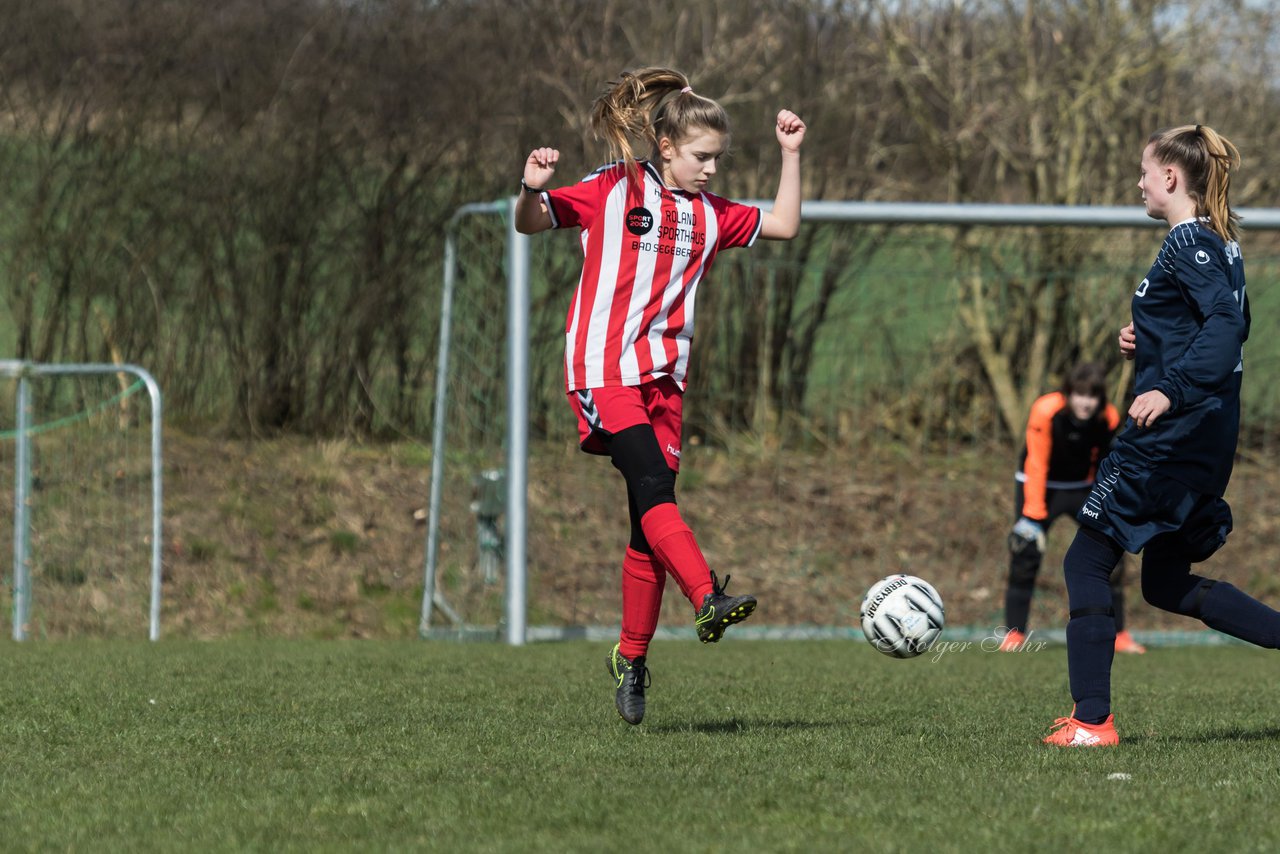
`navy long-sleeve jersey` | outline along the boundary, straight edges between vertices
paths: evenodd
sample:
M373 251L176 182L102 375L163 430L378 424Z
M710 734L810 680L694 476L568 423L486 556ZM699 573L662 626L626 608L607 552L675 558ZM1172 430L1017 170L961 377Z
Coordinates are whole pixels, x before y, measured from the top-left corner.
M1154 262L1132 299L1132 317L1136 335L1135 396L1156 388L1170 398L1171 409L1146 428L1137 428L1129 418L1115 451L1143 466L1158 466L1164 474L1203 494L1222 497L1230 477L1238 438L1243 349L1250 323L1242 256L1238 243L1225 241L1203 222L1192 220L1175 225L1168 234Z

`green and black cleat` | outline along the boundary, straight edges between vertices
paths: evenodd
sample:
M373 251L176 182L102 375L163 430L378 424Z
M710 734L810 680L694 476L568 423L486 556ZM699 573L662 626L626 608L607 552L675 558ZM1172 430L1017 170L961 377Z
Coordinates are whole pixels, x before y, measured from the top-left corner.
M644 656L639 656L633 660L629 660L620 653L620 643L613 648L607 659L607 667L611 676L616 680L616 707L619 714L627 723L635 725L641 722L645 713L645 691L651 682Z
M713 592L705 596L701 607L695 617L695 626L700 641L704 643L714 643L719 641L727 627L742 621L751 615L757 605L756 599L751 595L729 596L724 593L724 589L731 577L727 574L723 584L719 583L713 571L712 573Z

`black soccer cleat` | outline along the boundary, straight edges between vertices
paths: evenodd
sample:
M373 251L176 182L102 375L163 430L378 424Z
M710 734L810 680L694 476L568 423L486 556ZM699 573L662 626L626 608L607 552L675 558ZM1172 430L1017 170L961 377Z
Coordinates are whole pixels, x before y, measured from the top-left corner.
M695 617L695 626L700 641L704 643L715 643L721 638L726 628L749 617L757 605L756 599L749 595L731 597L724 593L724 589L731 577L727 574L723 584L719 583L714 572L711 572L713 592L705 596L701 607Z
M639 656L630 661L620 653L620 644L617 644L607 657L607 667L611 676L616 680L616 693L615 704L619 714L627 723L635 725L641 722L645 713L645 691L650 683L649 671L645 663L645 656Z

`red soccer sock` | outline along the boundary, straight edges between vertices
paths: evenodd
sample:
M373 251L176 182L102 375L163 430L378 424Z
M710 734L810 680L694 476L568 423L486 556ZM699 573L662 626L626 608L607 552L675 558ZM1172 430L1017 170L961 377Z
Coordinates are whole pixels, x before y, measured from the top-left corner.
M624 657L634 661L637 657L646 655L648 645L653 636L658 622L667 571L652 556L638 552L627 547L623 563L622 586L622 617L619 650Z
M675 503L664 503L651 508L641 519L641 526L645 537L658 559L670 574L674 576L682 592L690 601L696 610L701 607L704 596L713 591L710 569L691 531L681 517Z

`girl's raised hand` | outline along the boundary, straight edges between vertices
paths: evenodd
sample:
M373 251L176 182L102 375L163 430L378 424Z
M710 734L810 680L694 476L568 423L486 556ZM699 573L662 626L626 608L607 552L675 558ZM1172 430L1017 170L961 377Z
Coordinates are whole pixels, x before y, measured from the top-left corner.
M776 134L779 143L784 151L793 152L798 152L804 137L806 125L795 113L784 109L777 115Z
M550 181L561 153L557 149L543 147L533 150L526 161L523 177L526 185L533 189L543 189Z

